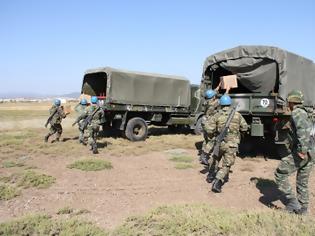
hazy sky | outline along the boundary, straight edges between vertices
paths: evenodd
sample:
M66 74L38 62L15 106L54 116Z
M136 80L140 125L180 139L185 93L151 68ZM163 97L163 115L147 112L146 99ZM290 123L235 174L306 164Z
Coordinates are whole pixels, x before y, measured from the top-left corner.
M226 1L196 0L192 1L168 0L152 1L148 0L116 1L41 0L0 0L0 93L9 92L32 92L58 94L80 91L83 73L88 68L107 66L132 70L185 76L193 83L200 83L203 62L207 56L222 50L240 45L271 45L283 48L306 57L315 61L315 1L285 1L281 0L247 1Z

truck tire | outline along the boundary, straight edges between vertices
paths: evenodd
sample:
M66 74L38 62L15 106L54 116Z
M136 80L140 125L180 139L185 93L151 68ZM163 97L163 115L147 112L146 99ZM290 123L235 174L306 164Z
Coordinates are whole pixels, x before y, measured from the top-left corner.
M194 133L197 135L201 135L203 133L203 129L201 124L202 122L202 115L197 121L194 129Z
M148 134L148 127L144 119L136 117L129 120L126 127L125 132L126 137L131 141L142 141L146 139Z

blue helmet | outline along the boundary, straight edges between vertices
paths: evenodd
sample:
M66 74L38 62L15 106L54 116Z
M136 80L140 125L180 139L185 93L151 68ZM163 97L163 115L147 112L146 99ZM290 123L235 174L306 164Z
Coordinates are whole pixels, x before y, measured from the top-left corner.
M223 95L220 99L220 105L224 106L228 106L232 104L232 102L231 97L227 95Z
M214 90L208 89L210 90L206 90L205 93L205 97L206 99L210 99L214 97L216 95L216 91Z
M59 106L61 105L61 100L59 99L55 99L54 101L54 105Z
M91 99L91 103L93 104L97 104L98 102L98 98L96 96L92 96Z
M87 105L87 100L84 98L82 98L80 102L81 105Z

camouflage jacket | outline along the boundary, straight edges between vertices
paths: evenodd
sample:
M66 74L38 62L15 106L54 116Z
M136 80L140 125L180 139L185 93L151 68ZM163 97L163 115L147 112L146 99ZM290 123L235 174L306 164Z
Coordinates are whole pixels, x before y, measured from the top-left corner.
M248 126L245 120L239 112L235 112L235 114L229 126L229 128L227 134L224 139L224 142L228 142L230 146L234 146L237 147L240 142L240 131L244 132L248 130ZM205 124L205 130L211 138L212 137L217 136L222 130L227 120L229 115L231 112L232 107L223 107L222 109L209 118Z
M74 109L78 114L79 116L83 114L85 111L87 107L87 105L83 105L79 103L79 104L76 105Z
M102 123L104 116L104 110L102 108L98 108L100 109L93 115L90 125L96 126L94 125L100 125ZM85 119L89 116L92 115L96 108L97 110L98 106L94 106L92 105L88 107L87 107L83 113L77 118L76 122L80 122L81 120Z
M302 105L296 105L293 109L291 115L290 123L290 127L288 135L289 144L292 150L302 153L313 152L314 154L314 143L311 143L311 130L313 125L313 121L312 112L310 112Z
M214 98L208 99L204 102L204 106L205 108L204 113L206 117L212 116L216 111L219 106L219 102L217 98L215 96Z
M50 109L49 112L51 117L52 114L54 114L50 122L51 125L58 124L60 124L62 120L62 119L66 117L66 115L64 111L62 106L57 106L53 105Z

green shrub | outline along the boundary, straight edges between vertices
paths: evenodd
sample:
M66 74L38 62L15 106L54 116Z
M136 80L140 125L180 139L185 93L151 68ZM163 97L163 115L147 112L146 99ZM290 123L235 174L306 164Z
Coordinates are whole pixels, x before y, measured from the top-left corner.
M112 167L112 166L111 162L105 160L93 159L89 159L85 160L80 160L73 163L67 166L68 168L73 169L73 168L85 171L99 171L105 169L111 169Z
M19 163L11 161L4 161L2 165L4 169L5 168L19 167L23 167L24 165L23 163Z
M25 171L22 173L18 173L10 175L12 176L4 177L0 178L0 180L6 183L16 184L19 187L27 188L34 187L41 189L50 187L55 181L56 179L53 177L48 175L42 174L37 173L33 171Z
M20 195L20 191L14 187L4 184L0 184L0 200L9 200L15 197Z
M174 157L170 158L170 161L177 162L191 163L193 161L193 157L189 156L172 156Z
M187 169L195 167L190 163L184 163L178 162L180 163L176 163L175 166L176 169Z

